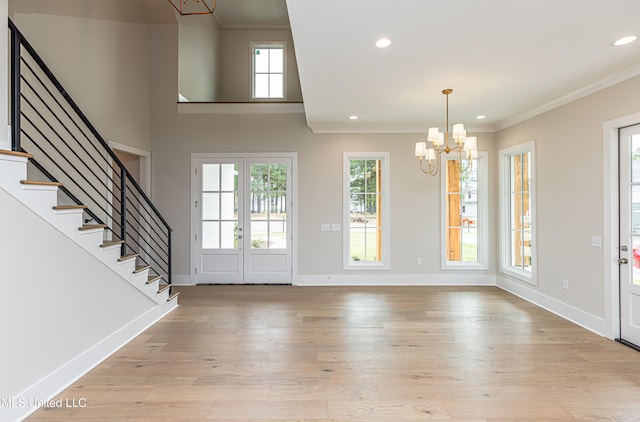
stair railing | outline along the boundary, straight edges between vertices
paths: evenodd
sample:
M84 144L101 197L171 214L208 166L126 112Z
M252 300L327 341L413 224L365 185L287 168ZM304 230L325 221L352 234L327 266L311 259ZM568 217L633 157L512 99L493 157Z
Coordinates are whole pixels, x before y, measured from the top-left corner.
M121 256L138 254L139 265L151 267L150 273L162 277L165 283L171 284L171 228L161 214L107 143L87 118L13 22L9 20L11 49L10 53L11 77L11 114L12 150L34 154L29 171L62 184L59 200L68 204L87 205L85 223L106 225L105 242L121 242Z

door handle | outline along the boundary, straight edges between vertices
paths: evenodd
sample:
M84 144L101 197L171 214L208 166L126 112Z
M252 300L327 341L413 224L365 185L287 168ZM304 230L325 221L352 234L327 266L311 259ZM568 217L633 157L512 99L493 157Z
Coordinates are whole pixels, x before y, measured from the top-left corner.
M242 239L243 237L240 233L238 236L238 239Z
M626 258L621 258L618 260L618 264L622 265L623 264L628 264L628 259Z

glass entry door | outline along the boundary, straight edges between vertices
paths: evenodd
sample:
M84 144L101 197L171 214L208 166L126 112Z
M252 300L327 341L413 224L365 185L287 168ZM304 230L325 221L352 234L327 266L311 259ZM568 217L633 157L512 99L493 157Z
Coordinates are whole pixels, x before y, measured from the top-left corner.
M620 182L620 246L619 258L620 270L620 335L621 339L640 346L640 125L620 129Z
M243 157L211 156L195 157L195 190L194 212L195 229L194 240L195 245L194 268L196 284L242 284L291 283L292 278L291 215L291 177L292 157L257 156Z

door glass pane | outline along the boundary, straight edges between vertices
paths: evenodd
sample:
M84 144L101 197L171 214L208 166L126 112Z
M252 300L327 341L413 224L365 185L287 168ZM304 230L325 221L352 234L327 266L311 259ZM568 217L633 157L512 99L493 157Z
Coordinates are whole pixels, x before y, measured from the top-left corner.
M238 164L222 164L221 168L222 178L221 176L222 182L221 191L233 191L237 190L237 176Z
M220 216L219 210L220 205L219 201L220 195L219 193L202 193L202 216L203 220L218 220Z
M268 165L264 164L252 164L251 169L251 188L252 192L259 191L263 191L267 190L268 176Z
M632 262L633 266L632 275L632 283L640 286L640 236L632 236L632 241L633 245L632 252Z
M220 188L220 164L204 164L202 167L202 186L203 191L218 191Z
M237 223L232 221L225 221L221 223L221 248L226 249L233 249L237 248Z
M640 182L640 135L633 135L631 138L631 157L632 163L631 167L632 171L632 182Z
M631 220L632 224L631 231L634 233L640 233L640 186L632 186L631 191L631 204L632 208L631 213Z
M233 192L226 192L221 194L222 203L221 204L221 216L223 220L237 220L237 193Z
M269 238L271 241L270 249L282 249L286 248L286 244L287 222L284 216L280 219L274 218L269 223Z
M218 249L220 246L220 241L219 234L220 236L219 222L202 222L202 249Z
M256 216L252 215L251 228L251 249L269 249L268 230L268 221L262 218L256 220Z

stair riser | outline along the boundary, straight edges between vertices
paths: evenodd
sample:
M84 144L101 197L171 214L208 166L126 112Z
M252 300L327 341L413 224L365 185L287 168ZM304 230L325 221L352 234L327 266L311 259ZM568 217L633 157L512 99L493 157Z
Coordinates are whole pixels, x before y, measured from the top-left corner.
M123 277L129 280L131 280L134 271L136 266L136 260L134 259L126 260L128 261L118 262L116 258L116 261L114 269Z
M103 261L106 262L117 262L117 260L121 255L121 248L119 244L118 246L114 246L107 248L99 248L100 252L100 256Z
M0 180L15 181L25 180L27 177L27 170L26 163L19 160L24 160L17 157L13 159L0 158L0 163L3 163L0 166Z
M154 298L153 298L158 304L166 302L169 296L169 291L168 289L160 293L157 293L157 291Z
M70 233L78 228L82 223L83 219L83 215L81 211L72 213L68 212L61 213L53 210L49 212L52 214L48 220L57 228L62 231L66 233Z
M51 221L53 217L52 209L57 203L57 189L35 189L32 187L24 188L26 187L17 184L17 189L9 192L24 204L46 220Z
M94 231L90 232L81 232L77 227L68 234L71 238L93 254L99 257L101 253L99 245L103 243L104 234L103 230Z

